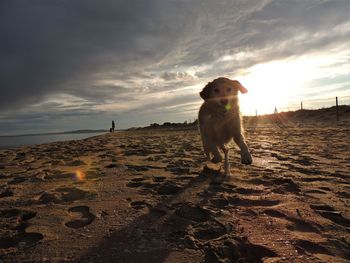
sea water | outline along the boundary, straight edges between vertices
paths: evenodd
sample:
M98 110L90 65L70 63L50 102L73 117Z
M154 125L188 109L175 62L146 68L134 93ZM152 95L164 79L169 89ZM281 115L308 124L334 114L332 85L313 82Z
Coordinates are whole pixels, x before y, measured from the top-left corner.
M12 148L16 147L33 145L59 141L78 140L87 138L102 134L104 133L99 132L97 133L73 133L57 134L35 135L31 135L9 136L0 136L0 148Z

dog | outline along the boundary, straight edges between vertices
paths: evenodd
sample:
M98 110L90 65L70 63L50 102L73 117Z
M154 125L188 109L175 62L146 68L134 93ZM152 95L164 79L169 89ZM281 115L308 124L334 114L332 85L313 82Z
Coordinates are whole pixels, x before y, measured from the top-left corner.
M238 92L243 94L249 92L241 83L236 80L231 80L227 78L220 77L207 84L200 93L200 96L204 101L199 110L198 116L199 128L204 150L207 160L216 163L222 162L222 157L219 151L220 148L224 154L224 176L230 176L229 150L226 144L233 140L239 147L241 151L241 162L244 164L252 164L252 158L244 137L238 98ZM210 159L212 154L213 158Z

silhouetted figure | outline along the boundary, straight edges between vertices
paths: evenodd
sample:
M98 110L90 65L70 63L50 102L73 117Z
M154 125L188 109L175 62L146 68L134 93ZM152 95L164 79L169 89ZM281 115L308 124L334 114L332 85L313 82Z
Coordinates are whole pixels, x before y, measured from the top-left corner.
M113 119L112 121L112 132L114 132L115 128L115 123Z

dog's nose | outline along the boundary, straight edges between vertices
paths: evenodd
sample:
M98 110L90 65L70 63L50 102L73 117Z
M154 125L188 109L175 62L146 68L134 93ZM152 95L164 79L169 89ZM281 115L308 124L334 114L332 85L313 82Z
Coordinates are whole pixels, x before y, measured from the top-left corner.
M228 99L221 99L220 101L222 105L227 105L228 103Z

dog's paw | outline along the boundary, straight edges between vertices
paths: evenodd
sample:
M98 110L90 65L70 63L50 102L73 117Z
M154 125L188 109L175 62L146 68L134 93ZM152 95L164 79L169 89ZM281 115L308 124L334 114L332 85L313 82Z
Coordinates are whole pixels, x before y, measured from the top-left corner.
M241 155L241 162L242 164L246 164L247 165L252 164L252 157L250 153L248 152L250 151L245 151L247 152L242 152Z
M211 160L212 163L220 163L222 161L222 157L220 155L218 156L214 156Z

